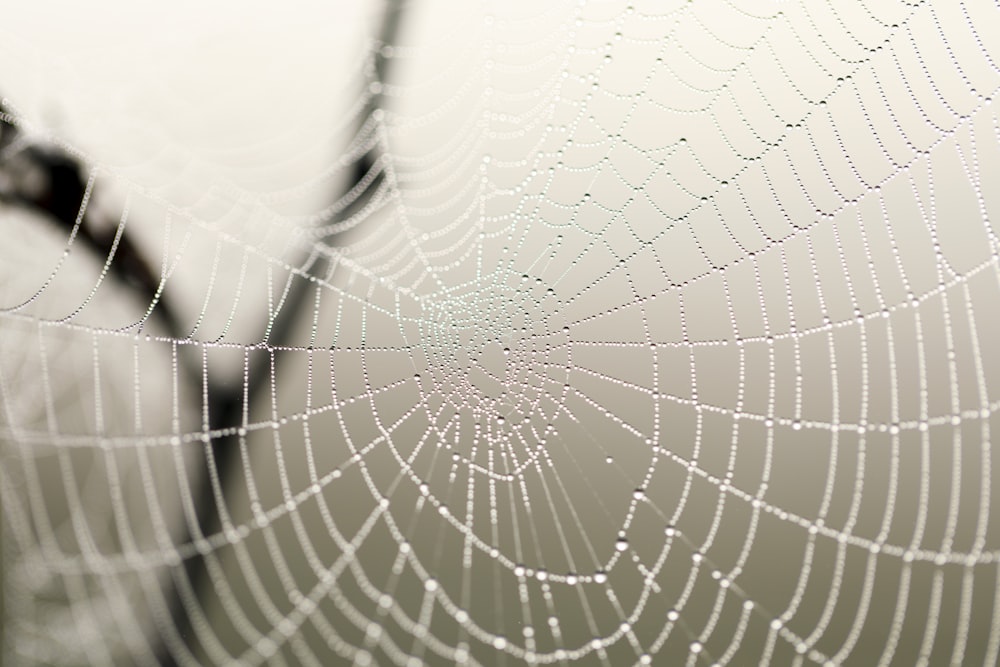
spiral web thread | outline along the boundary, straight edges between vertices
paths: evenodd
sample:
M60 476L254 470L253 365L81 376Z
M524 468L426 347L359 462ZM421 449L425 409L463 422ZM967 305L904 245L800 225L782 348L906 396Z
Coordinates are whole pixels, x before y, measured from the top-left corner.
M194 150L151 127L137 145L156 147L140 159L76 149L97 189L118 193L84 206L110 211L115 224L138 235L167 292L178 294L184 336L164 334L153 302L138 300L68 235L9 208L2 213L19 250L5 252L0 370L4 536L4 652L13 664L156 664L160 644L177 664L899 664L997 664L1000 542L991 485L1000 364L1000 242L994 222L1000 161L998 6L989 2L695 2L534 4L456 10L413 4L411 38L397 45L367 44L341 114L322 140L341 145L341 157L297 183L248 186L253 171L213 169L218 155ZM247 380L261 366L266 388L235 422L213 427L208 392ZM291 340L276 347L268 338L290 292L308 282ZM315 206L372 149L378 157L368 175L335 202ZM199 524L194 488L210 479L221 527L205 532ZM224 486L210 444L225 438L239 450L238 470ZM393 61L397 77L356 90L377 52ZM203 591L191 587L185 562L204 560ZM174 594L191 628L182 635L169 609ZM264 140L234 155L262 155Z

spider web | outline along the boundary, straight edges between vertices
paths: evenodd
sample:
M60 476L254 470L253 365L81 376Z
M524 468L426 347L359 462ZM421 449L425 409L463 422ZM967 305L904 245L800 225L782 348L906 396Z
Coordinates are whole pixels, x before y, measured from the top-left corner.
M997 568L1000 542L991 486L1000 365L1000 241L993 221L1000 147L997 5L987 2L850 2L837 4L698 0L694 2L499 3L485 8L426 3L405 6L406 37L391 45L369 40L371 17L323 23L307 12L285 24L258 8L259 29L242 28L263 80L292 82L274 96L248 86L165 66L142 83L70 91L63 131L45 130L29 107L6 118L27 137L70 151L89 170L88 194L72 232L5 206L0 392L2 406L3 652L10 664L597 664L996 664L1000 647ZM158 297L145 299L109 272L115 257L87 254L76 233L91 218L135 237L158 273ZM42 66L17 39L3 52L45 92L58 72L87 73L86 62ZM211 396L235 388L237 409L220 424ZM321 85L305 73L330 67L320 56L348 64ZM208 30L209 39L170 45L200 54L223 38ZM278 34L305 36L287 51L260 46ZM157 318L173 294L180 333ZM205 521L198 489L207 487L216 521ZM354 184L350 169L373 154L367 174ZM316 47L325 30L356 37ZM219 446L233 452L232 472L217 464ZM275 329L288 311L292 328L277 344ZM378 80L379 58L392 63L392 77Z

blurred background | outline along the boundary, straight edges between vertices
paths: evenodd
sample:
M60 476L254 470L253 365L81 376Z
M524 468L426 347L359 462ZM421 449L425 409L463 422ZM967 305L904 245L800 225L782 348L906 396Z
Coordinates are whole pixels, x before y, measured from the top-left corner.
M49 1L4 8L0 39L0 466L3 665L821 664L882 665L997 664L1000 527L991 490L1000 378L1000 251L992 177L1000 166L998 14L992 2L786 2L701 0L670 2L385 2L154 4L104 0L75 7Z

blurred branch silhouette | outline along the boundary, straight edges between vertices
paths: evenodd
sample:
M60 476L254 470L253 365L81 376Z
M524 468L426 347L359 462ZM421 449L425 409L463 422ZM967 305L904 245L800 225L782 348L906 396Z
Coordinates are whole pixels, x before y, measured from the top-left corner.
M0 102L0 203L25 209L41 215L70 235L70 243L80 240L85 248L102 262L108 261L110 270L116 278L137 290L143 298L156 305L152 312L172 336L183 337L179 321L168 294L161 289L160 280L126 230L121 230L119 221L104 218L87 205L93 194L89 180L88 167L75 158L57 147L36 142L27 137L13 121L14 117L6 105Z
M192 335L183 327L174 304L174 297L124 226L88 206L96 188L86 163L58 147L32 140L17 124L17 118L7 106L0 104L0 203L37 213L68 235L70 245L78 240L98 262L107 262L114 278L133 288L141 299L154 306L148 316L157 318L171 338L184 341ZM212 439L194 495L196 525L186 525L183 545L221 531L225 512L216 499L225 499L234 479L239 478L239 437L235 434L245 412L272 378L271 358L249 365L247 383L228 384L202 379L201 363L182 364L188 383L206 383L210 430L232 433ZM193 593L195 604L203 605L209 576L204 556L198 553L184 561L185 583L173 571L169 597L170 627L156 627L158 635L153 639L158 664L171 665L194 660L195 637L181 587ZM370 64L363 75L370 94L360 119L357 133L378 131L368 124L382 104L381 83L386 80L402 14L402 0L387 0ZM369 178L366 189L341 211L336 221L345 219L368 205L384 179L377 140L371 150L360 156L351 169L348 181L334 200L344 197ZM296 278L264 341L250 347L268 355L286 342L309 290L310 281ZM310 272L317 275L322 262L312 262ZM334 235L324 242L335 246L338 237ZM357 136L363 141L371 136ZM178 650L188 655L174 655Z

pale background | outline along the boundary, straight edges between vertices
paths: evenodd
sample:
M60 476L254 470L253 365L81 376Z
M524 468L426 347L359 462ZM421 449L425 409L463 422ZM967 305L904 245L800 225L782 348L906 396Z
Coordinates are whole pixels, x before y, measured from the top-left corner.
M215 574L189 662L351 663L454 662L457 646L481 664L523 664L523 651L583 664L685 663L986 664L996 660L999 526L991 488L1000 368L995 174L1000 162L995 104L1000 17L989 3L847 4L695 3L409 3L384 94L383 136L397 199L366 216L346 238L341 267L305 304L290 351L276 355L274 391L249 409L246 466L226 500L237 538L210 550ZM260 341L270 303L312 243L302 235L346 185L338 163L354 132L368 48L382 14L377 4L174 3L169 6L104 1L94 4L33 3L5 9L0 35L0 90L35 135L65 143L102 171L107 210L119 211L130 193L130 226L154 260L178 259L167 283L179 299L211 376L241 382L242 346ZM173 382L171 341L112 331L138 320L146 307L122 286L104 285L78 314L102 267L93 257L75 251L37 299L0 317L5 531L4 657L14 664L142 664L165 621L156 612L183 522L181 498L201 474L201 386ZM2 209L1 305L10 309L38 292L61 254L65 236L22 212ZM461 524L498 554L468 546ZM488 480L517 459L515 479ZM551 575L517 577L515 564ZM518 652L496 648L499 634Z

